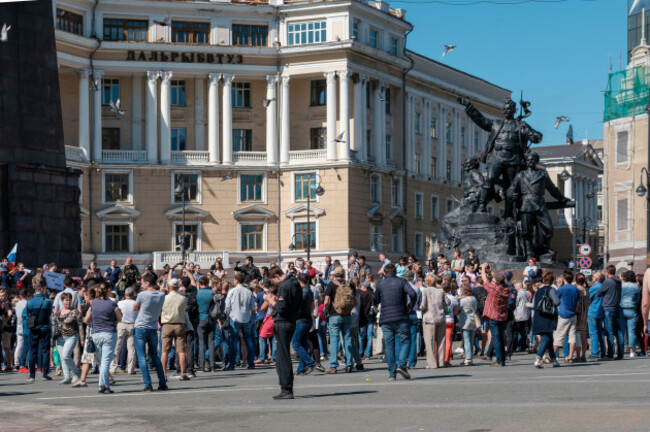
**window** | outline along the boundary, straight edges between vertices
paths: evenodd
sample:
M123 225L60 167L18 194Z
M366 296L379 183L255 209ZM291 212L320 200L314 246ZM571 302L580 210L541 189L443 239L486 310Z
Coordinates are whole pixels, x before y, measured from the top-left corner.
M359 34L360 30L360 20L358 19L353 19L352 30L352 38L353 40L360 41Z
M103 171L103 203L132 203L131 189L131 173L127 171Z
M186 82L183 80L171 80L171 106L186 106Z
M366 146L367 156L369 159L374 157L374 145L371 145L372 141L372 133L371 129L367 129L366 132L366 141L365 141L367 145Z
M174 222L173 225L174 231L173 242L174 250L182 250L181 243L182 245L182 235L184 234L189 237L189 241L186 240L187 250L194 251L199 250L200 230L200 222L186 222L184 226L182 222Z
M312 80L310 86L310 106L321 106L326 105L326 80Z
M390 43L390 54L394 56L398 56L399 47L399 43L397 39L395 38L391 38Z
M619 198L616 202L616 217L617 215L616 227L617 231L626 231L629 229L628 212L628 198Z
M172 42L176 43L199 44L209 44L210 27L210 23L186 22L172 21Z
M264 225L258 224L248 224L244 225L241 225L241 251L262 251L264 248L263 242L264 230Z
M418 112L416 112L414 116L415 130L416 134L421 135L422 131L421 126L421 114Z
M461 127L461 145L463 148L467 147L466 136L466 129L465 127Z
M56 11L56 29L72 33L79 35L83 35L83 16L81 15L57 8Z
M474 149L476 152L480 151L480 139L479 132L475 131L474 134Z
M186 151L186 128L171 128L171 151Z
M300 201L307 200L307 194L310 193L310 199L312 200L316 199L316 173L303 173L301 174L295 174L294 181L295 194L294 197L295 201Z
M368 45L372 47L380 49L381 48L380 43L380 31L376 29L371 28L369 32L369 36Z
M264 25L253 25L233 24L232 31L232 44L236 46L267 46L268 26Z
M251 90L249 82L235 82L232 86L232 108L251 108Z
M415 207L414 211L415 219L423 219L423 194L419 192L415 192L415 199L414 201Z
M448 213L453 212L454 208L454 203L453 198L447 198L446 203L446 213Z
M370 200L372 205L377 205L381 204L381 175L375 174L370 176Z
M447 143L451 143L452 141L452 124L451 122L447 122L445 126L446 141Z
M603 220L603 210L602 205L598 205L597 207L598 221L600 224Z
M130 245L131 229L129 224L121 223L123 224L104 224L104 253L126 253L130 252Z
M102 38L106 41L118 41L141 42L147 42L148 21L144 20L117 19L105 18L103 22L104 37Z
M263 196L264 176L260 174L261 175L243 175L243 173L240 177L240 202L256 202L263 201Z
M628 131L619 131L616 135L616 163L629 163L628 135Z
M402 192L401 183L401 178L393 178L391 185L391 205L394 207L401 207L402 203L401 196Z
M451 181L452 175L452 161L449 161L449 159L446 163L446 179L447 181Z
M110 105L110 102L117 102L118 99L120 99L120 88L119 79L106 78L102 80L102 105Z
M384 97L386 110L386 114L391 114L392 110L391 99L391 91L389 87L387 87L385 91L385 95Z
M120 128L102 128L102 150L116 150L120 149Z
M311 249L316 249L316 241L315 222L308 223L295 223L294 227L295 229L295 245L296 249L306 249L309 243Z
M233 129L233 151L237 152L242 151L252 151L252 130L248 129Z
M313 150L321 149L325 149L326 145L326 128L310 128L310 148Z
M434 221L439 219L439 198L436 196L431 195L431 220L435 220Z
M402 253L402 226L396 225L392 225L391 228L392 250L393 253Z
M390 135L386 135L386 160L388 161L392 161L393 159L393 149L392 136Z
M422 166L421 155L417 153L414 156L415 170L416 174L420 175L421 173L422 175Z
M415 233L414 236L414 246L415 256L420 257L424 255L424 246L423 237L422 233Z
M326 21L319 21L315 22L292 23L288 25L288 46L295 45L326 42Z
M370 234L371 236L370 243L372 251L383 251L383 237L381 227L380 225L371 225L371 230Z
M437 138L437 119L435 118L431 118L430 123L430 130L431 138Z
M200 174L198 173L187 172L183 173L176 172L172 174L172 204L182 204L183 200L182 195L176 195L175 191L178 185L184 186L186 192L185 201L187 203L200 203Z

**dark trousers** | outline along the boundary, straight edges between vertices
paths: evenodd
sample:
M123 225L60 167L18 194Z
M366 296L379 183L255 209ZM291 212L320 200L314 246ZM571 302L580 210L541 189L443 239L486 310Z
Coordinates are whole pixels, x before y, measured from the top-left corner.
M504 336L506 324L506 321L498 321L491 319L489 321L489 327L491 334L493 347L496 358L496 363L500 364L505 365L505 343Z
M29 374L30 378L35 378L37 358L42 370L43 377L49 375L50 361L50 351L51 329L42 327L35 329L31 329L29 335L29 342L30 346L29 357Z
M526 331L527 321L515 321L513 328L514 340L514 344L513 351L525 351L527 348L527 342Z
M619 317L621 313L620 308L604 308L605 317L604 322L608 347L607 348L607 357L611 359L615 355L614 347L617 346L617 358L623 358L624 350L625 329L621 329L619 323ZM616 344L614 340L616 337Z
M293 382L294 378L291 359L290 348L292 338L296 327L295 323L285 322L276 322L274 329L277 343L276 354L276 369L279 379L279 383L282 391L293 392Z
M198 326L199 356L198 361L199 365L199 369L204 369L205 365L205 354L206 348L209 352L209 368L215 368L215 348L214 344L215 338L215 323L208 319L206 320L201 320Z
M192 331L187 331L185 340L186 350L186 373L194 373L194 349L195 333ZM179 356L174 353L174 364L177 370L180 371Z
M515 347L515 343L516 341L514 331L514 323L515 325L514 318L510 315L505 324L505 332L504 337L506 345L506 352L507 356L511 356L514 351Z

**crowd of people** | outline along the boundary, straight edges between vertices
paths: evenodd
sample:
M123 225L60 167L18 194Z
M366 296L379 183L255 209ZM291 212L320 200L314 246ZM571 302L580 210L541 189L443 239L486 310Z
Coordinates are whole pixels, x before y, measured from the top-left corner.
M45 381L60 375L59 384L86 388L89 374L98 374L99 393L110 394L119 374L141 374L145 393L154 391L150 371L156 371L159 392L168 390L168 379L191 380L198 373L228 372L239 368L276 367L282 392L275 398L292 399L294 375L364 371L364 362L375 357L387 364L389 379L410 378L410 371L423 359L427 369L473 365L476 357L502 368L515 352L535 354L534 367L560 366L559 351L565 363L622 359L626 354L631 358L646 355L650 292L648 276L610 266L588 278L568 270L559 274L541 269L533 257L522 271L497 271L470 250L465 257L457 250L451 260L441 255L423 264L413 256L401 257L393 264L384 253L379 255L380 266L373 270L364 257L353 253L345 264L327 257L321 269L300 258L282 268L274 264L258 268L251 257L227 270L219 259L205 272L191 262L165 266L160 273L148 265L142 273L129 257L120 267L115 260L103 271L93 262L82 277L75 277L66 268L63 291L49 289L43 271L60 272L54 262L30 273L19 263L9 270L6 261L0 264L0 326L2 330L2 371L28 374L29 381L35 381L38 370Z

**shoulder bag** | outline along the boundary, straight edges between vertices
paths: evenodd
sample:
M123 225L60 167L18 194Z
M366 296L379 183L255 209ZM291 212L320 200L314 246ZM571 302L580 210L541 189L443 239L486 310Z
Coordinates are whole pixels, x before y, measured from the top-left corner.
M540 313L548 315L555 315L556 311L556 307L554 303L548 294L549 289L553 288L547 287L543 295L536 308Z
M45 297L44 296L39 307L36 314L34 315L29 315L26 323L28 330L32 330L38 327L38 318L40 314L41 309L45 299Z

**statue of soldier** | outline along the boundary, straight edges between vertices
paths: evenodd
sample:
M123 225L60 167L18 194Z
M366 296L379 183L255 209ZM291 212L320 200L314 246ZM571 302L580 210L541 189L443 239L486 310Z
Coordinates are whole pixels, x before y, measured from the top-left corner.
M515 118L516 108L516 103L510 99L506 100L503 108L504 118L495 120L488 119L474 107L468 98L458 97L458 102L466 107L466 113L479 127L490 133L486 146L480 156L480 161L486 164L487 174L479 200L478 210L486 213L486 206L490 197L490 191L500 182L504 190L508 190L518 172L524 167L524 155L528 148L528 142L537 143L542 141L543 135L532 128L520 118ZM505 211L505 218L513 217L512 201L506 198Z
M553 225L550 218L545 197L545 191L549 191L552 196L560 202L559 207L567 207L570 201L551 181L546 170L538 168L539 156L536 152L529 151L525 156L527 168L517 174L507 193L508 198L514 202L520 200L520 205L518 213L521 223L521 235L524 241L524 246L527 258L542 256L551 252L550 243L553 233ZM533 241L536 231L538 242Z
M485 175L479 171L480 163L478 157L472 156L463 162L463 167L465 174L462 184L463 198L461 206L469 205L472 213L477 211L482 194L483 186L485 182ZM494 198L499 202L501 198L499 194L501 193L501 189L499 186L495 186L495 188L491 189L487 195L488 200Z

